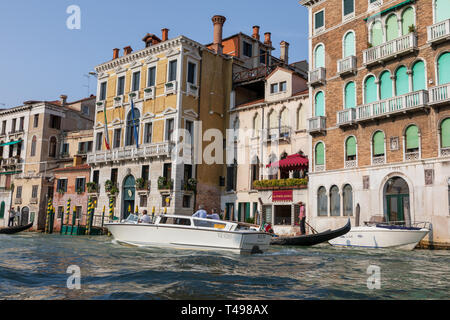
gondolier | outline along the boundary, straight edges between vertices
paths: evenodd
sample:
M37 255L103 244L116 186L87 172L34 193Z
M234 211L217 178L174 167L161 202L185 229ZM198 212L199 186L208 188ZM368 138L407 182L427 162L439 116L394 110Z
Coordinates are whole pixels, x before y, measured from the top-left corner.
M305 235L306 234L305 225L306 216L305 211L305 206L303 202L300 202L300 208L299 219L300 231L301 235Z
M10 227L14 226L14 220L16 216L16 213L13 206L9 211L9 216L8 227Z

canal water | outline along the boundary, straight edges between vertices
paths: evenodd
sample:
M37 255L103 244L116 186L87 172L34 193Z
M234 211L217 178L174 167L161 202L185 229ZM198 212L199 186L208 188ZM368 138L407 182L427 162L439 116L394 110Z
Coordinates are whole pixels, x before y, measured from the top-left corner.
M272 247L268 253L253 255L239 255L232 253L197 251L129 248L113 243L109 237L75 237L29 233L22 233L14 236L0 235L0 299L450 299L450 251L415 250L411 252L392 250L362 250L332 247L328 245L310 248ZM78 266L81 273L81 290L67 289L68 267L73 265ZM380 289L368 289L368 277L370 284L380 282ZM379 269L379 277L370 271Z

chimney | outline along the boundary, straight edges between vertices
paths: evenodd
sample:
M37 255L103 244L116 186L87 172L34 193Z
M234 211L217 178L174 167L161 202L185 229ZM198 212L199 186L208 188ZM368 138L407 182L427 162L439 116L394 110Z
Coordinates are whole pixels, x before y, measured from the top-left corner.
M65 106L67 101L67 95L60 95L60 100L61 106Z
M132 50L131 46L128 46L124 48L124 56L125 56L131 53L132 51Z
M286 65L289 64L289 43L285 41L282 41L280 44L280 58Z
M113 60L119 58L119 55L120 49L116 48L114 49L113 50Z
M153 45L155 45L161 42L161 38L160 40L156 35L147 33L142 40L143 41L146 43L145 47L149 47Z
M260 38L260 27L258 26L253 26L253 34L252 36L253 38L258 40L259 42Z
M271 47L272 45L271 37L271 33L269 32L267 32L263 35L265 35L265 39L264 44L266 44L266 45Z
M162 41L167 41L168 39L168 35L169 29L165 28L164 28L162 30Z
M214 25L214 32L213 49L216 53L220 53L220 55L223 51L222 38L223 30L223 26L226 20L225 16L215 15L212 19L212 21Z

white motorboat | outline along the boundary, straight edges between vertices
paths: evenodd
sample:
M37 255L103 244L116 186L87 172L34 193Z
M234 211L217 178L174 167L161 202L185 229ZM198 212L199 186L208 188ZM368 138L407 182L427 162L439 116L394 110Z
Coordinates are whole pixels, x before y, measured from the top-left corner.
M207 219L196 218L188 216L174 215L166 215L156 216L154 224L138 223L136 215L130 215L127 220L116 223L107 223L105 225L118 243L140 247L166 247L182 249L219 250L226 250L241 253L258 253L268 250L272 236L268 233L260 231L259 227L235 222Z
M330 240L329 243L334 246L354 247L377 248L394 248L408 250L413 250L416 246L430 231L427 222L419 222L407 225L396 222L392 223L384 223L368 224L365 226L352 227L350 231L346 234L337 238Z

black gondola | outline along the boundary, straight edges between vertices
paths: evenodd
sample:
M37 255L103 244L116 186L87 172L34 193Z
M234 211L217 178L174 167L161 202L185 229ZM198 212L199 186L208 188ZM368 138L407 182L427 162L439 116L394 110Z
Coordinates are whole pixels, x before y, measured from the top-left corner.
M32 227L33 225L33 223L30 223L30 224L22 226L14 226L12 227L0 228L0 234L13 234L24 231Z
M330 230L320 233L308 235L289 237L273 237L271 241L271 245L301 246L311 246L325 242L341 236L349 232L351 228L351 223L350 218L346 225L339 229L334 230Z

